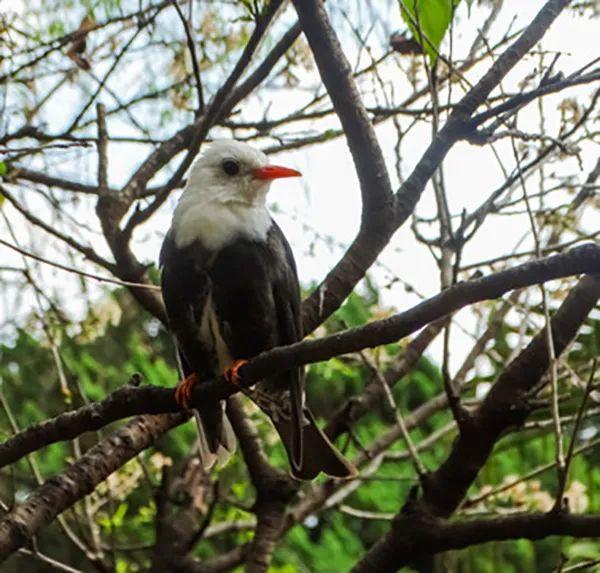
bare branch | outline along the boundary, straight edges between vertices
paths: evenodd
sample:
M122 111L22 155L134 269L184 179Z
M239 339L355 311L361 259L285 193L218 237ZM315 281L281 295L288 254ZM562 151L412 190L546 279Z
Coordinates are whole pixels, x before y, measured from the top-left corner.
M47 232L81 253L88 259L93 262L112 272L115 272L115 264L98 255L95 250L90 247L81 244L70 236L66 235L43 221L24 207L4 186L0 186L0 193L31 223Z
M188 49L192 62L194 77L196 84L198 103L196 114L197 117L204 112L204 101L203 88L200 74L200 70L197 58L195 42L193 36L193 31L188 21L185 17L177 1L175 0L171 0L172 5L176 11L184 29Z
M530 399L532 393L539 389L541 379L548 367L550 362L545 330L543 330L503 372L471 420L471 432L461 432L453 446L451 453L439 468L428 477L423 497L418 499L414 494L396 518L388 534L370 549L365 556L354 568L357 573L395 571L415 557L414 552L405 553L399 550L399 543L410 543L410 538L414 530L414 514L419 513L447 517L456 509L483 465L489 457L496 442L505 431L524 422L531 410ZM552 319L551 327L555 350L558 355L565 349L600 296L600 275L584 277L570 293ZM553 515L564 515L561 511Z
M158 417L144 416L134 420L92 448L71 465L65 473L47 480L21 504L16 507L0 521L0 561L4 561L8 556L28 543L33 535L84 496L92 492L97 485L141 450L152 444L157 437L184 419L182 414Z
M585 245L565 253L529 263L466 283L459 283L406 311L391 317L315 340L305 340L298 343L269 350L248 361L239 370L241 386L248 386L268 376L291 367L322 361L339 355L394 342L414 332L423 326L470 304L499 297L505 292L561 277L584 273L600 273L600 246ZM85 431L98 429L113 421L136 414L174 412L179 409L171 389L151 387L136 388L127 386L114 392L104 400L61 415L28 429L0 445L0 467L13 462L30 452L54 442L75 437ZM206 400L222 400L239 391L240 387L226 383L223 378L216 378L195 386L190 402L191 407Z
M346 253L317 289L304 303L305 332L310 332L337 308L351 291L388 242L392 235L412 214L427 183L439 166L452 146L465 135L472 115L507 74L543 36L552 23L569 2L565 0L549 0L534 19L519 37L494 63L475 86L456 104L446 123L432 142L411 174L395 195L395 221L388 225L383 210L377 211L381 221L377 234L365 232L364 226ZM319 30L319 38L314 39L313 50L323 49L323 56L331 58L341 70L345 70L344 61L336 56L335 33L329 24L323 6L315 0L308 2L296 2L297 12ZM352 94L351 79L336 76L345 88L339 91ZM370 154L377 154L377 144L366 138L371 144ZM351 142L347 127L345 127L350 146L359 145L359 141ZM354 135L364 137L366 132L357 130ZM328 76L321 71L326 86ZM305 30L310 42L311 30ZM337 97L330 91L332 102ZM375 176L380 176L378 169L374 169Z
M491 541L499 541L525 538L532 540L542 539L552 535L559 535L575 537L597 537L600 533L600 515L573 515L557 512L549 513L528 513L512 516L449 522L429 515L416 513L411 514L413 528L409 536L397 538L394 548L398 555L411 555L413 559L423 556L450 550L455 550ZM380 560L362 561L352 569L352 573L384 573L397 571L397 560Z

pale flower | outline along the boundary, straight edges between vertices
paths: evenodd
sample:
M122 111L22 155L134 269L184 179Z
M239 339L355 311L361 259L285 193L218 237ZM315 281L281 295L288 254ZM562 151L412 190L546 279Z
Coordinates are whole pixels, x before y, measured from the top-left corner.
M548 492L543 490L535 491L531 494L531 502L534 507L539 510L543 512L548 512L553 508L554 504L554 499Z
M565 492L564 497L568 498L570 510L574 513L582 513L586 511L589 505L589 498L586 492L586 486L577 480L574 480Z

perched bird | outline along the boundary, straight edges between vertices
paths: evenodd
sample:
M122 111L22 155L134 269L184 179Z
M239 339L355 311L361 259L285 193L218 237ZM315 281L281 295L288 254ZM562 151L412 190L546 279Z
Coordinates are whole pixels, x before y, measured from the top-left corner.
M275 346L291 344L301 339L300 292L295 263L291 249L284 235L267 211L266 198L271 182L277 178L301 176L298 171L270 164L266 155L244 143L233 140L221 140L210 144L192 166L187 184L174 212L172 223L161 250L162 290L171 328L177 340L186 377L176 389L176 399L183 407L187 405L194 383L223 374L232 384L238 381L238 369L248 359ZM260 381L249 393L255 402L271 419L281 437L290 461L293 475L301 479L312 479L321 471L333 476L348 477L357 471L337 450L317 426L313 417L304 404L304 381L302 368L293 368ZM198 409L201 422L200 455L207 468L222 454L232 451L236 444L222 404L205 403Z

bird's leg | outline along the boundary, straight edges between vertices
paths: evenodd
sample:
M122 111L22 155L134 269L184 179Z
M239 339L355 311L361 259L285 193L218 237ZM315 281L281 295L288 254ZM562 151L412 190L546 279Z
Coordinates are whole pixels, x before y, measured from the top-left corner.
M236 386L240 384L240 376L238 371L243 365L247 363L247 360L239 359L234 361L230 367L225 370L223 375L226 381Z
M245 388L240 386L240 381L239 369L248 361L240 359L234 361L230 367L224 371L224 376L225 380L234 385L238 386L240 391L252 400L262 410L270 416L276 421L282 419L286 421L290 419L290 402L289 391L274 397L256 387L254 388Z
M178 404L183 408L187 408L191 395L194 386L198 381L198 377L196 373L192 373L183 380L179 382L175 390L175 399Z

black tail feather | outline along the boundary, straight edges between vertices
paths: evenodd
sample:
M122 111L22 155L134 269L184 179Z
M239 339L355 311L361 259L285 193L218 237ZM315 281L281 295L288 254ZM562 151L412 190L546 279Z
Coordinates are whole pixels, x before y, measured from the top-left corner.
M281 437L291 462L293 477L304 480L313 480L321 471L332 477L347 478L357 475L357 470L337 449L319 428L316 423L312 414L308 409L304 409L304 416L305 422L302 428L303 454L298 468L293 462L293 431L292 423L281 419L275 422L275 426Z
M300 370L296 369L292 373L290 384L291 418L290 422L291 426L290 449L288 451L293 472L301 471L304 455L304 432L303 428L304 420L303 412L304 406L304 395Z

